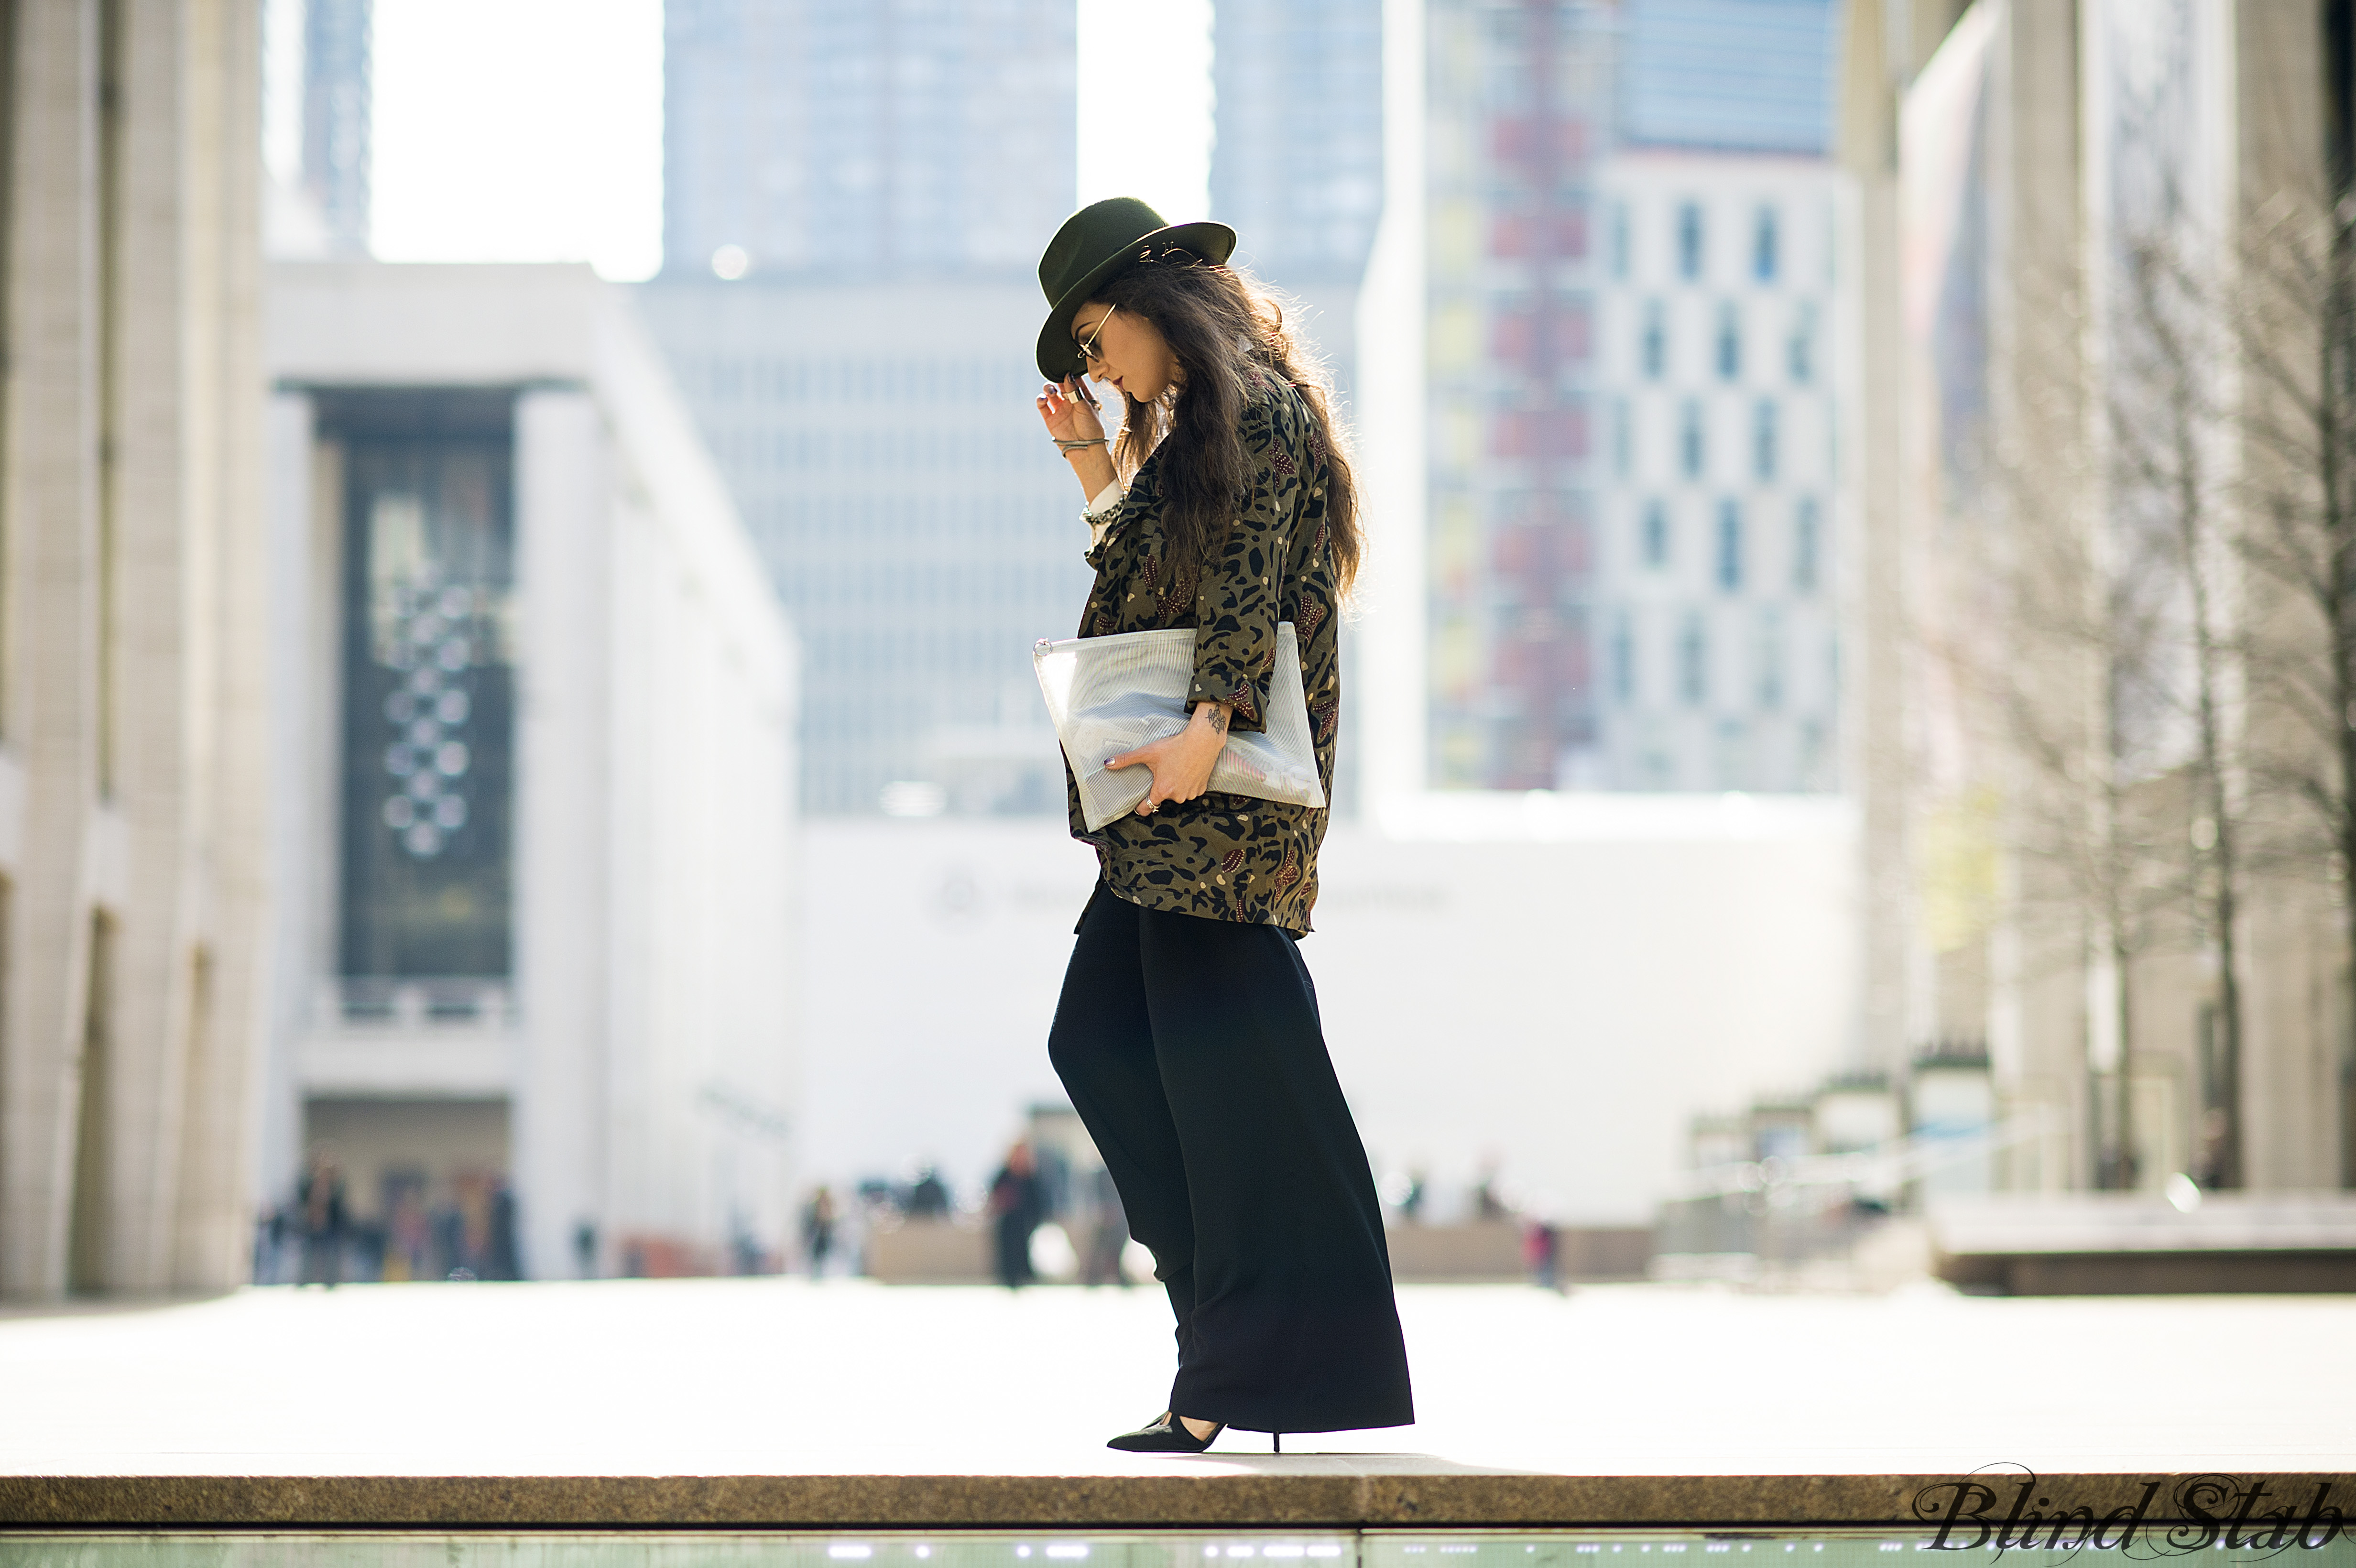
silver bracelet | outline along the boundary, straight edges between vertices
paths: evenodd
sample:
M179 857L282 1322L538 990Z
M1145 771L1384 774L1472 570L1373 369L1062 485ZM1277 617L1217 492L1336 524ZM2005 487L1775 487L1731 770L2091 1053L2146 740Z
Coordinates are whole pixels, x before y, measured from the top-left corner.
M1059 450L1066 453L1089 447L1108 444L1108 438L1075 439L1051 438Z

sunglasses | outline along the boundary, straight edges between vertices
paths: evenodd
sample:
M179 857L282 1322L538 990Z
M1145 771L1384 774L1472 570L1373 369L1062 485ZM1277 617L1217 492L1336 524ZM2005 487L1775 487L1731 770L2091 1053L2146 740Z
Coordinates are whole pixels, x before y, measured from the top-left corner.
M1109 305L1106 312L1091 328L1087 338L1079 342L1077 347L1086 362L1101 362L1098 342L1103 329L1118 307Z

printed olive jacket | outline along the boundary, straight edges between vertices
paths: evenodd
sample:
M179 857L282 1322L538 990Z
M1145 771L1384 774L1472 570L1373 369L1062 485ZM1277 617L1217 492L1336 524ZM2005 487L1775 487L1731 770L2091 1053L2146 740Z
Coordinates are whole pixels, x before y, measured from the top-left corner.
M1078 632L1082 637L1185 626L1197 629L1194 675L1188 701L1231 701L1233 730L1263 731L1280 622L1294 624L1321 780L1331 799L1340 705L1335 581L1326 515L1328 472L1313 414L1291 386L1261 376L1243 416L1242 435L1256 465L1249 496L1216 556L1188 581L1172 581L1162 528L1157 453L1140 467L1104 539L1086 555L1098 575ZM1072 834L1097 848L1104 880L1112 892L1146 908L1308 932L1317 892L1316 859L1329 812L1222 793L1162 805L1150 816L1127 816L1089 833L1066 768Z

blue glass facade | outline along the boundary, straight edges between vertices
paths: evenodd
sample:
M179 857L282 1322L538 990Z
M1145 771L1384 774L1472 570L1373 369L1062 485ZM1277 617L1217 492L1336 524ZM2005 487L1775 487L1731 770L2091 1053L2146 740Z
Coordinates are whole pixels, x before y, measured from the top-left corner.
M1088 582L1078 489L1038 427L1032 347L1043 311L1033 274L1039 251L1076 202L1076 14L1074 0L667 0L665 271L638 299L803 643L802 801L816 815L872 814L890 797L997 812L1062 810L1060 764L1029 672L1033 640L1070 635Z
M1619 54L1620 140L1623 145L1822 155L1831 151L1833 87L1840 10L1838 0L1622 0Z
M1245 259L1257 272L1290 287L1336 283L1355 287L1364 273L1382 208L1382 0L1226 0L1215 7L1215 133L1210 178L1212 215L1237 229Z
M665 273L704 276L723 247L743 251L752 277L777 272L851 279L1028 273L1044 241L1073 207L1076 150L1076 18L1074 0L865 0L855 5L818 0L667 0L665 30Z

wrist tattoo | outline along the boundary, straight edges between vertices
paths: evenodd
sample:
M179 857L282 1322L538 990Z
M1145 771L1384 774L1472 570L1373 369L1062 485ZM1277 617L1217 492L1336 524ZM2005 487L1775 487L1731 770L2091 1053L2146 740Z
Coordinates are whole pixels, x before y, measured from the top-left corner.
M1215 705L1207 705L1209 715L1209 723L1214 731L1221 735L1227 734L1229 727L1229 717L1226 711Z

